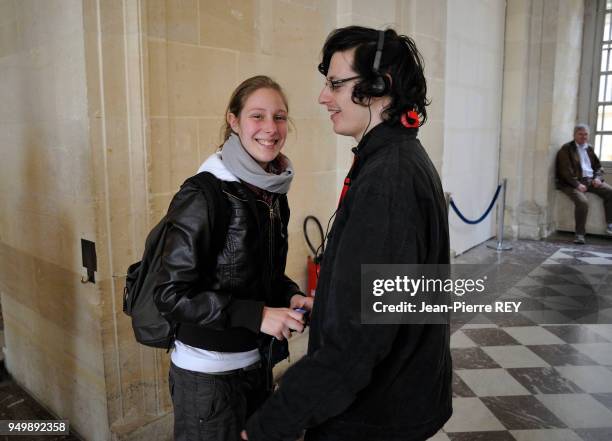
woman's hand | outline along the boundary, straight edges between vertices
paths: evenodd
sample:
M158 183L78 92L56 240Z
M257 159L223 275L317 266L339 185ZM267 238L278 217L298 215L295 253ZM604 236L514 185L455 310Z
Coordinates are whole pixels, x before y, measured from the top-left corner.
M291 335L291 331L294 330L301 333L304 329L304 323L303 314L292 309L288 308L276 308L264 307L263 312L263 316L260 330L264 333L273 336L279 340L283 340L283 338L289 339Z
M307 297L300 294L295 294L297 295L292 296L290 300L290 308L293 309L298 309L296 308L307 310L305 311L311 312L312 310L314 298L312 297Z

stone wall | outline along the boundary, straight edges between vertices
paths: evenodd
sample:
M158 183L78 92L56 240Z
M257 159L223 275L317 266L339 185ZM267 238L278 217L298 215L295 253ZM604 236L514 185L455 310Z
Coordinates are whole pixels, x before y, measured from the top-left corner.
M359 25L382 29L393 26L399 33L405 34L414 39L424 60L428 91L428 96L431 100L431 104L428 108L428 122L420 129L419 137L437 169L441 175L444 145L445 79L447 16L447 0L437 0L425 2L415 0L390 0L375 2L360 0L338 0L338 26ZM357 144L351 138L336 136L337 150L337 180L336 187L338 196L344 178L351 164L353 155L349 149Z
M0 287L6 342L6 366L17 382L57 415L70 420L71 427L95 440L107 439L109 432L107 414L100 316L102 297L97 285L81 283L81 238L97 241L92 154L88 141L89 125L87 108L86 61L84 43L83 4L77 0L23 1L5 0L0 3L0 141L2 153L0 168Z
M159 219L182 181L193 174L204 160L217 149L221 141L221 129L229 96L237 85L246 78L259 74L269 75L280 83L287 93L293 126L284 151L293 161L296 173L289 196L292 215L290 226L290 251L287 273L301 284L305 285L305 261L307 250L302 234L302 221L306 215L313 214L323 221L332 213L336 176L334 138L326 110L316 103L323 81L317 67L322 42L335 25L335 2L322 1L234 2L193 1L183 2L147 1L149 100L150 141L149 178L152 201L149 219L151 223Z
M571 138L576 116L579 66L580 66L583 13L583 0L531 0L509 2L506 19L506 45L504 67L504 80L502 126L502 148L500 160L500 173L509 179L506 213L506 235L515 238L539 239L548 235L554 228L554 156L560 145Z
M503 68L505 1L467 0L463 2L449 2L446 47L447 66L446 73L446 110L444 124L445 133L443 179L445 190L450 192L460 211L469 219L476 219L483 214L493 196L498 183L498 167L500 136L501 92ZM465 224L452 211L449 216L449 225L451 236L451 249L456 253L461 253L495 235L496 213L494 209L481 223L474 225Z

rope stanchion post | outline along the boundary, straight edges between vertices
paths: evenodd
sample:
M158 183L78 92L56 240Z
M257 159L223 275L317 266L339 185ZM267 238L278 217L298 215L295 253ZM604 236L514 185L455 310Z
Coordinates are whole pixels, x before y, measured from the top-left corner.
M480 223L488 216L496 202L500 194L503 192L501 204L497 203L498 213L498 221L497 242L495 245L491 244L487 244L487 247L500 251L511 250L512 247L503 243L504 220L507 179L503 179L502 184L498 184L495 194L482 216L477 219L469 219L464 216L448 193L444 194L451 208L461 220L467 224L474 225Z
M504 178L502 184L502 195L501 202L498 206L497 239L496 243L490 243L486 246L491 249L495 249L497 251L504 251L511 250L512 246L503 243L504 222L506 199L507 182L507 178Z
M473 225L480 223L487 217L495 204L501 190L502 186L500 183L497 187L495 194L488 207L480 218L474 220L466 218L461 212L456 205L452 198L449 199L449 203L451 208L462 221L468 224Z

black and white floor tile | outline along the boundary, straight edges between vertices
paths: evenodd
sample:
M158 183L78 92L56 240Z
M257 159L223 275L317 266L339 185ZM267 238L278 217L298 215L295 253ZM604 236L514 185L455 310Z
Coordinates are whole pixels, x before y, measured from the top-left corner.
M439 433L430 440L437 441L612 441L612 247L582 248L565 245L551 250L547 243L548 250L552 251L507 293L505 297L520 299L527 307L517 314L487 315L489 324L465 324L454 331L450 339L454 366L453 385L453 416Z

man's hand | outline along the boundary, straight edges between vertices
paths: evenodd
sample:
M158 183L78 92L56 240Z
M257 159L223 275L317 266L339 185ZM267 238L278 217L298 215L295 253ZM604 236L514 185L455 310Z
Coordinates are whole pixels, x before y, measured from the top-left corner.
M314 297L307 297L299 294L295 294L297 295L292 296L290 302L290 308L292 309L301 308L311 313L313 305Z
M577 191L583 192L583 193L587 191L587 187L585 185L581 184L579 184L577 188L579 190Z
M244 430L242 430L240 435L243 441L244 440L248 440L248 436L246 431Z
M593 187L597 188L601 186L602 185L602 181L597 178L596 178L592 180L592 183Z
M303 332L304 328L304 323L303 314L292 309L288 308L276 308L264 307L262 321L260 330L264 333L273 336L279 340L288 339L290 338L292 330Z

